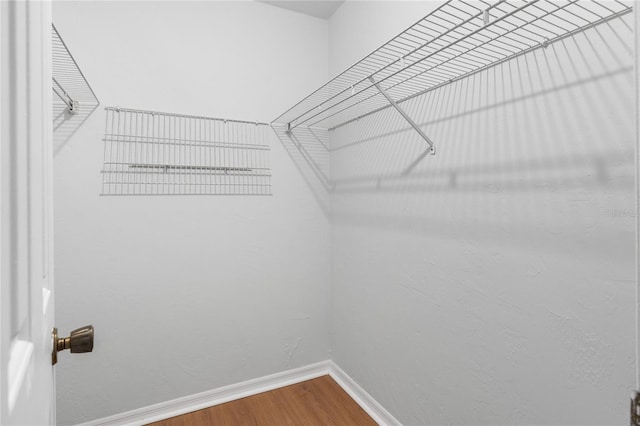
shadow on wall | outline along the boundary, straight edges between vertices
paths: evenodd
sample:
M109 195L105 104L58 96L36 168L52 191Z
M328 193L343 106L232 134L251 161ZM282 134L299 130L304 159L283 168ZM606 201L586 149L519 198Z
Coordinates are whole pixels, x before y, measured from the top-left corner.
M329 161L330 157L329 144L329 130L318 128L300 127L291 132L286 132L286 126L274 123L272 127L276 135L296 165L315 197L319 205L326 215L330 216L330 199L329 195L331 187Z
M57 100L53 102L53 141L54 145L53 153L55 158L70 139L88 118L92 115L99 105L97 104L82 103L78 105L76 114L69 113L67 105L63 102Z
M327 137L315 138L315 131L298 127L290 134L282 130L276 132L316 194L325 204L329 197L334 223L427 233L446 237L453 223L458 234L461 226L472 235L480 227L502 229L527 230L522 237L541 231L551 233L593 226L600 220L617 221L624 230L633 224L634 153L633 40L631 17L626 16L600 27L596 27L427 93L401 105L436 144L436 156L425 155L428 146L394 109L389 108L331 131ZM330 176L323 172L329 169L326 150L330 158ZM496 218L509 217L508 224Z

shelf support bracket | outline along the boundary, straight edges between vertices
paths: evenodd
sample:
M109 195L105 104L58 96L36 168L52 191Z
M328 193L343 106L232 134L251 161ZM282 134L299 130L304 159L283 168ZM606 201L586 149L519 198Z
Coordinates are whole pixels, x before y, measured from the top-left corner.
M373 77L369 77L369 79L372 83L378 90L388 101L402 116L416 131L429 145L429 149L428 153L435 156L435 147L434 143L430 139L405 111L395 102L385 90L381 88L379 84L375 81Z
M51 77L54 84L52 86L54 94L57 94L67 107L66 111L70 114L73 115L77 114L78 110L78 102L73 99L56 80L55 77Z

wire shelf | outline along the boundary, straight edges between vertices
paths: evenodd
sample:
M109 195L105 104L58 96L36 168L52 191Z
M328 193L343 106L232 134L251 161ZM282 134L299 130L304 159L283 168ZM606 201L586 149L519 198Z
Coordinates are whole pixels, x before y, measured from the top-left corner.
M104 159L102 195L271 195L271 174L269 164L268 124L264 123L233 120L112 107L106 107L106 118L104 142Z
M394 107L402 114L398 104L511 59L568 37L631 12L631 5L621 1L556 0L518 0L474 1L450 0L308 96L273 121L291 131L299 127L319 127L332 130L387 108ZM421 136L433 147L425 134Z
M76 114L80 105L88 107L95 107L100 103L97 97L59 33L55 26L52 23L52 88L55 95L54 101L61 102L65 104L69 113Z

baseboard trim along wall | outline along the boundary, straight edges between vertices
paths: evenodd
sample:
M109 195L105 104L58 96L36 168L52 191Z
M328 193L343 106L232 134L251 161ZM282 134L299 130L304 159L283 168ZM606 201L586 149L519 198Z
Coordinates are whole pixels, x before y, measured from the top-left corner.
M337 365L332 361L327 361L329 368L329 374L351 397L359 405L365 410L370 417L380 425L389 426L402 426L400 422L394 417L379 403L371 396Z
M380 425L396 426L401 424L393 416L332 361L325 361L223 387L145 407L84 423L78 426L107 426L142 425L195 411L286 386L298 383L328 374Z

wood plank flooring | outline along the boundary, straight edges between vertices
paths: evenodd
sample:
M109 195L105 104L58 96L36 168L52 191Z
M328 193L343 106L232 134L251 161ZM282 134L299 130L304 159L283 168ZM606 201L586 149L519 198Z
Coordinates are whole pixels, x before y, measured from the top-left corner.
M208 408L154 423L153 426L190 426L197 425L242 426L322 426L328 425L343 426L351 425L374 426L377 425L366 413L329 375L314 379Z

